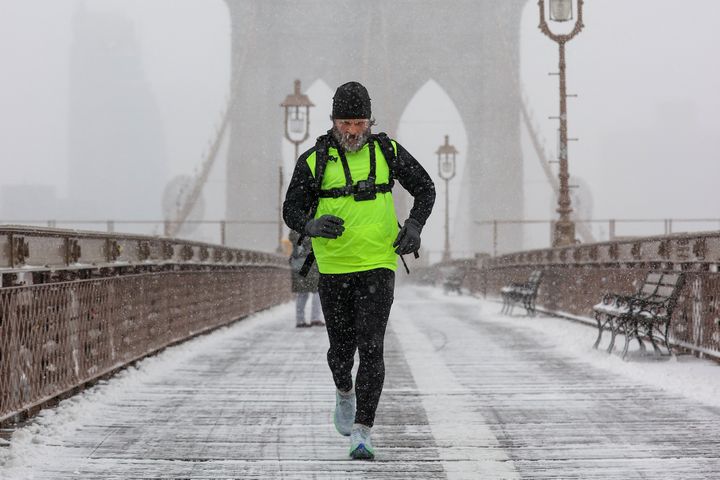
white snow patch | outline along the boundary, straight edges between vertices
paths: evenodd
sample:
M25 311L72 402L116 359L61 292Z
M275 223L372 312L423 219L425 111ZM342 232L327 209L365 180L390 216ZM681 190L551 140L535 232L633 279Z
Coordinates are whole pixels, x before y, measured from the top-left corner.
M422 398L422 402L446 474L448 479L483 478L495 478L512 479L520 477L511 461L481 414L476 411L474 395L457 380L454 375L435 351L431 343L413 324L413 320L398 305L393 316L391 327L396 333L405 353L405 357Z
M423 288L423 293L429 297L445 301L449 300L477 305L479 321L502 323L505 327L509 326L520 332L529 332L545 345L550 346L561 355L570 356L604 370L629 378L638 383L654 387L714 407L720 407L720 366L717 362L688 355L681 355L675 359L665 356L659 358L637 355L637 342L632 342L633 349L628 354L629 360L623 361L617 353L619 344L621 350L625 338L621 336L616 340L615 354L607 354L605 350L609 342L609 333L605 332L598 350L591 348L597 336L597 327L585 325L566 319L538 314L535 318L525 317L523 308L516 309L516 313L511 317L499 314L501 304L469 296L448 297L439 290L432 288ZM594 323L593 319L586 320Z
M76 431L86 423L88 419L100 416L108 403L122 395L139 390L144 383L151 383L171 374L178 365L199 355L212 352L226 340L227 336L251 329L266 321L279 316L294 318L294 304L287 303L251 316L227 327L223 327L209 335L201 336L163 351L157 355L143 360L134 367L129 367L115 375L110 381L102 381L92 388L61 402L57 408L44 410L39 413L32 423L14 432L10 440L10 446L0 447L0 471L2 480L20 480L33 479L33 466L59 464L63 463L62 452L63 438L72 438L72 432Z

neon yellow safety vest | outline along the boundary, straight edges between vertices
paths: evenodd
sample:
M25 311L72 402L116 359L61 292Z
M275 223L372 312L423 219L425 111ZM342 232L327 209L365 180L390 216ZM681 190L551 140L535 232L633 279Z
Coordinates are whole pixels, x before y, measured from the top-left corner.
M396 270L398 257L392 245L398 235L398 223L391 192L383 193L378 192L374 200L356 201L352 195L333 198L320 197L315 218L328 214L343 218L345 230L342 235L335 239L316 237L312 238L313 249L320 274L343 274L381 268ZM342 165L336 148L330 147L328 151L328 160L322 179L321 189L325 190L345 187L346 181ZM366 143L359 151L345 153L350 172L354 183L368 178L370 167L369 145ZM389 183L390 171L379 144L375 141L376 167L376 184ZM312 152L306 160L311 172L315 175L316 152ZM397 144L392 140L393 148L397 154Z

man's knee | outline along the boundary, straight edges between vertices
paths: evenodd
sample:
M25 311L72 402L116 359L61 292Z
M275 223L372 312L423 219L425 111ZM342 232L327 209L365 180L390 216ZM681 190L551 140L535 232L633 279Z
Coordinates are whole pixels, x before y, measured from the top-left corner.
M377 339L379 340L360 342L358 349L361 362L371 363L375 364L383 362L383 343L382 339Z
M355 350L354 347L342 345L337 345L329 347L327 354L328 361L332 364L339 364L337 365L348 363L352 364L354 357Z

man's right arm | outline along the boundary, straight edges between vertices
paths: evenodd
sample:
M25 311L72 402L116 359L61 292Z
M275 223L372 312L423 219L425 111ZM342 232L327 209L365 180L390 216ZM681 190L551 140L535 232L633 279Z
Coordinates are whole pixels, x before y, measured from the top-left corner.
M287 226L293 230L302 233L305 231L305 226L309 219L310 210L317 200L317 191L312 173L307 163L307 159L314 149L311 150L301 155L296 164L290 184L288 188L283 206L283 218Z

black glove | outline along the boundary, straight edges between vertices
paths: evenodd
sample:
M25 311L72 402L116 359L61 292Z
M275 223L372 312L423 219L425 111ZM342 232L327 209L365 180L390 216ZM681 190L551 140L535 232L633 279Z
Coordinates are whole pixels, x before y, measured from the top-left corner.
M396 247L395 252L399 255L403 255L415 252L419 250L421 242L420 235L422 227L418 221L411 218L408 218L398 234L397 238L393 244L393 247Z
M342 235L344 229L343 225L344 221L340 218L335 216L326 214L316 219L311 219L305 226L305 233L311 237L320 237L334 239Z

